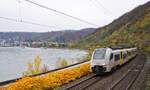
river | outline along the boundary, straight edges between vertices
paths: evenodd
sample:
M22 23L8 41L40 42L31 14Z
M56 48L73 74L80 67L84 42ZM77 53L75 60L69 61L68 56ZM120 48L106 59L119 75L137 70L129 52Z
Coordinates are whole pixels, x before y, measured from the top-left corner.
M46 64L49 68L51 70L57 68L56 65L56 64L59 59L59 58L63 58L67 60L68 62L75 63L79 62L79 59L81 59L85 57L87 53L86 51L82 51L77 49L56 49L50 48L46 49L42 48L30 48L24 47L26 48L16 47L0 47L0 82L3 81L13 79L19 77L21 77L24 70L25 71L27 68L27 63L32 62L33 62L35 57L38 55L42 60L42 64Z

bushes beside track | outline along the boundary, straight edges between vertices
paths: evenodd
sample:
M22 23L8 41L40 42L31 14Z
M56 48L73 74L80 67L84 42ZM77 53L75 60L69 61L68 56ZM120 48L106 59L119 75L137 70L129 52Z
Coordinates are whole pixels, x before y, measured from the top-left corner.
M19 80L14 83L10 84L9 86L4 89L6 90L51 90L57 88L62 85L65 84L69 83L69 82L81 77L87 75L90 71L90 64L88 63L89 64L85 63L87 64L83 64L73 68L66 69L53 72L47 74L42 76L32 77L25 77Z

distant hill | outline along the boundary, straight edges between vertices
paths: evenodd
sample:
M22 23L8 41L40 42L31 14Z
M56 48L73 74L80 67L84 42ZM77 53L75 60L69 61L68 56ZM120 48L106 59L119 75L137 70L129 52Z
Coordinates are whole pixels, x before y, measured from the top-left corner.
M79 47L86 46L84 47L89 48L93 47L94 48L103 46L122 45L134 45L140 48L146 47L150 47L150 2L147 2L146 4L139 6L131 11L127 13L115 20L111 23L110 24L103 27L99 28L93 33L82 38L78 43Z
M42 33L30 32L0 32L0 39L10 40L25 41L50 41L62 43L66 43L71 41L76 42L82 37L83 37L91 33L95 32L95 29L93 28L85 28L87 29L77 30L72 30L56 31Z
M34 40L39 40L46 41L44 40L49 41L53 41L56 42L54 41L61 43L73 41L74 42L78 42L76 41L80 40L80 38L90 34L96 31L95 30L94 28L85 28L87 29L77 30L71 30L59 31L55 31L51 32L43 33L39 36L32 38Z

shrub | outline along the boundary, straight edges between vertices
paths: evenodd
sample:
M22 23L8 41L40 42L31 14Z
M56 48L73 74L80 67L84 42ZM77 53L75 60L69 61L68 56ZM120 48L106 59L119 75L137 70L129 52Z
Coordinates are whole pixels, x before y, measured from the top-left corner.
M23 72L23 76L26 76L40 73L48 71L48 67L46 65L42 65L41 60L42 59L38 56L36 56L33 63L29 62L31 63L28 63L27 67L28 65L27 71Z
M57 68L61 68L69 65L69 64L66 59L62 58L60 58L56 63Z
M142 49L145 51L145 52L150 53L150 45L147 46Z
M69 83L69 82L81 77L88 74L90 71L90 64L83 64L81 65L73 68L61 70L49 73L43 76L33 77L26 77L19 80L14 83L10 84L7 88L6 86L6 90L49 90L57 88L62 85L65 84Z

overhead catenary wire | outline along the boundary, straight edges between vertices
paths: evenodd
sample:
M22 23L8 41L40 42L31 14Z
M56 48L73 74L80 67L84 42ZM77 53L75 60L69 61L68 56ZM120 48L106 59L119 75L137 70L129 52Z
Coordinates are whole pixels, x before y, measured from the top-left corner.
M95 0L102 8L110 14L112 15L113 13L107 8L103 6L99 0Z
M18 9L19 15L19 19L22 20L22 16L21 9L21 0L17 0L18 4Z
M97 5L97 4L92 1L94 0L89 0L97 9L101 10Z
M95 7L101 11L102 10L103 10L103 13L108 16L110 17L114 17L112 16L113 14L110 10L106 8L97 0L89 0ZM99 8L101 7L102 9Z
M19 20L11 18L5 17L0 16L0 19L2 19L16 22L24 23L38 26L45 27L53 28L58 29L62 29L62 28L54 26L47 25L33 22L24 20Z
M13 19L4 17L4 18L8 20L20 22L28 24L36 25L44 27L51 27L52 29L52 27L56 29L58 28L59 30L60 28L52 26L41 24L33 22L23 20L22 15L21 3L22 1L21 0L17 0L18 6L18 13L19 15L18 20Z
M48 7L43 5L31 0L24 0L30 3L38 6L42 8L44 8L51 11L61 14L76 20L81 22L84 23L94 26L100 26L98 25L97 25L88 21L84 20L79 18L65 13L54 9Z

